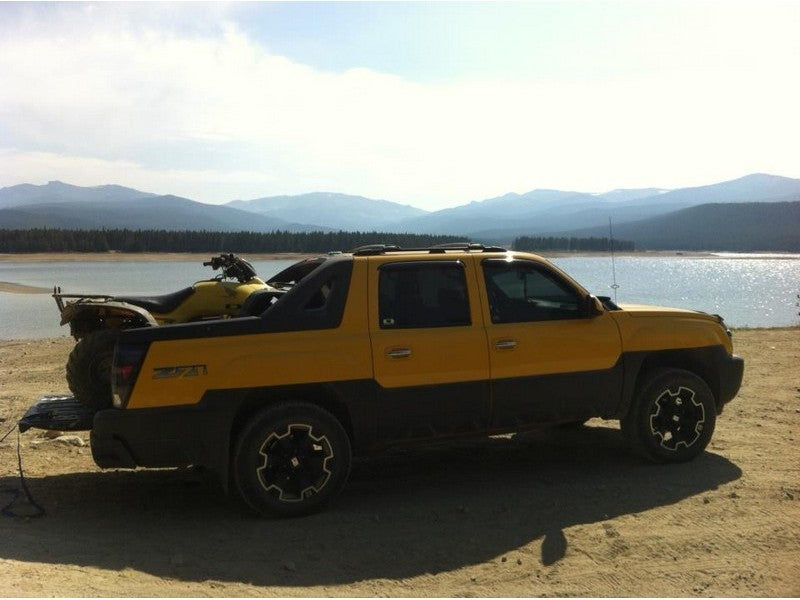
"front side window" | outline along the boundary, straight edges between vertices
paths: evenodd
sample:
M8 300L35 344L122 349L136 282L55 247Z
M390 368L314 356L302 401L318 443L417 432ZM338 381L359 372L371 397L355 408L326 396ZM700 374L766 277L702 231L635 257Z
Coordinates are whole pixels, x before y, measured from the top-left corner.
M580 310L580 298L576 291L554 273L542 265L526 261L509 261L489 259L483 262L483 268L492 323L509 323L581 318L582 314Z
M463 326L471 324L464 265L457 261L422 261L406 263L391 263L381 266L379 274L379 326L384 329Z

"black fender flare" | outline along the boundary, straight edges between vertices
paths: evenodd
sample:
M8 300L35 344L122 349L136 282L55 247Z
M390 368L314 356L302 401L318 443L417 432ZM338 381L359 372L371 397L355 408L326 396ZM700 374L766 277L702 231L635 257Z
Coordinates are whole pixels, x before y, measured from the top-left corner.
M141 322L141 326L158 326L157 322L150 312L140 307L126 302L114 301L104 301L89 300L85 301L77 301L66 305L61 313L61 320L60 325L64 325L80 319L88 315L92 315L97 314L101 311L114 313L119 316L130 316Z

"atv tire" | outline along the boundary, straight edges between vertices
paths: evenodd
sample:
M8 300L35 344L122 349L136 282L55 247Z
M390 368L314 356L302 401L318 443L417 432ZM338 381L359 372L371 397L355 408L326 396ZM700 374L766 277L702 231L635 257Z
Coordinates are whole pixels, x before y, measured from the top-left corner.
M112 330L100 330L90 333L78 341L69 356L66 368L66 376L68 385L75 398L82 404L90 409L99 410L111 407L112 403L111 376L114 349L120 331Z

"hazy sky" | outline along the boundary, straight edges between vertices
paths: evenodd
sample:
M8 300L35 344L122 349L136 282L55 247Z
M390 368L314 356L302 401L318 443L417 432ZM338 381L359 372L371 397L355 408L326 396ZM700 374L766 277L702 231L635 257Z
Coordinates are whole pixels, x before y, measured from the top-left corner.
M113 183L215 203L272 195L324 191L358 194L434 209L538 187L600 192L619 187L680 187L712 183L759 171L800 178L800 2L666 1L629 2L429 3L247 3L240 4L0 3L0 186L61 180L79 185Z

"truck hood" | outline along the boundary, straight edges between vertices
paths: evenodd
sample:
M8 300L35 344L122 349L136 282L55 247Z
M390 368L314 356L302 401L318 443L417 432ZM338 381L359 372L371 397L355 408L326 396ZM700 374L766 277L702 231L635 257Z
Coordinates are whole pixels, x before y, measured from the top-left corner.
M716 322L720 322L720 318L716 315L712 315L704 312L692 310L668 307L637 304L628 304L622 303L618 305L620 309L632 317L655 317L672 316L691 317Z

